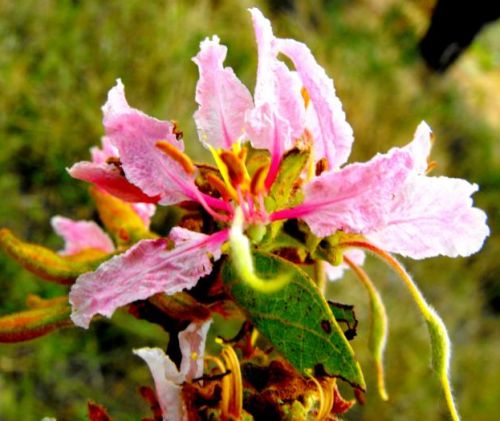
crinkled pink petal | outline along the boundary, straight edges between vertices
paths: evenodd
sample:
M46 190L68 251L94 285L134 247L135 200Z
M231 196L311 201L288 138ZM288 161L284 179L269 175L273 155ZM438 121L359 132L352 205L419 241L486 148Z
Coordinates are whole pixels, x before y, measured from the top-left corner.
M275 38L270 23L257 8L250 9L252 16L258 50L258 63L257 76L254 99L256 108L267 105L271 111L284 121L290 127L285 130L290 133L286 137L282 136L285 143L281 149L285 150L291 148L292 140L301 137L305 127L305 105L301 93L302 84L296 72L290 71L286 65L277 59L277 51L273 46ZM272 151L274 147L273 143L269 143L269 139L273 139L274 128L272 124L274 118L267 121L270 134L263 136L250 136L253 146L257 148L265 148ZM259 125L255 120L261 115L265 116L270 111L264 112L255 110L248 122L252 125ZM261 125L264 129L266 121L262 121Z
M109 260L103 264L95 271L80 276L72 287L70 293L70 299L73 309L71 317L75 324L82 327L88 327L90 321L95 314L101 314L109 318L117 308L138 300L145 299L157 293L162 292L170 295L183 290L192 288L201 277L209 274L212 268L209 252L216 261L220 256L220 249L223 243L227 240L228 232L224 230L209 236L204 236L191 241L186 241L172 250L167 250L167 239L145 240L139 242L124 253Z
M203 358L207 333L211 323L211 319L205 322L193 322L183 331L178 334L179 342L182 354L182 358L180 371L163 350L156 348L143 348L134 350L134 353L144 359L148 365L152 374L155 384L158 399L164 420L170 421L175 420L186 420L187 416L184 409L180 385L186 381L190 381L194 378L199 377L203 374ZM196 358L192 358L195 353Z
M337 280L342 278L345 272L345 271L349 269L348 265L344 263L335 266L325 262L325 269L327 278L331 281ZM366 255L362 250L358 249L349 249L343 253L354 263L359 266L363 265Z
M385 210L385 223L379 228L366 233L366 237L372 242L385 250L413 258L418 259L439 255L454 257L459 256L467 256L476 252L481 248L490 231L486 223L486 215L482 210L474 208L471 196L478 188L476 184L471 184L464 180L444 177L429 177L413 175L406 180L403 187L388 204Z
M162 413L162 419L165 421L187 421L187 416L182 397L182 382L178 382L179 374L175 365L162 349L158 348L142 348L133 351L134 353L143 359L147 364L150 370L154 380L157 397Z
M206 145L210 145L216 148L224 148L229 149L241 135L244 127L245 113L254 106L248 90L237 77L231 68L222 66L227 53L227 48L219 44L219 38L214 36L211 40L207 38L200 45L200 51L193 61L198 65L200 76L196 88L196 101L199 107L194 116L200 139Z
M365 233L384 225L387 217L387 209L411 171L413 163L411 157L406 150L393 148L388 154L378 155L367 163L358 163L349 165L338 171L329 171L313 179L304 189L304 203L295 210L297 216L305 220L315 235L323 237L333 234L338 230L354 233ZM293 216L293 210L288 212Z
M123 200L129 202L137 202L156 203L161 198L158 196L151 197L147 195L140 189L136 186L128 181L121 173L121 172L115 165L103 163L104 164L98 164L83 161L73 165L68 171L70 175L74 178L94 184L98 187L110 194Z
M76 221L60 216L54 216L51 220L51 224L55 232L65 240L65 248L59 253L62 255L74 255L86 249L95 249L110 253L114 251L114 246L108 235L93 221Z
M126 100L123 84L118 80L116 86L112 88L108 94L108 99L103 108L106 136L109 140L118 150L123 170L127 179L142 190L148 196L160 196L160 203L164 205L174 204L184 200L195 198L194 175L188 175L176 161L168 157L155 146L159 140L167 141L178 149L183 151L183 142L176 139L171 122L157 120L129 106Z
M303 84L309 95L311 102L310 106L314 107L318 122L319 132L314 144L315 159L326 158L330 168L336 168L346 162L350 153L353 141L353 134L351 126L347 123L345 114L340 101L336 95L333 80L328 77L322 67L318 64L307 46L294 40L286 39L276 39L276 48L291 59Z

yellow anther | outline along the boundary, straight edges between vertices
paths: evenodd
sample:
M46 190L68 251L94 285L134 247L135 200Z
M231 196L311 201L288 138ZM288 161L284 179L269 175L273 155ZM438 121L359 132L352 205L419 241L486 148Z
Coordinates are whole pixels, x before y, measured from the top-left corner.
M230 199L237 201L237 195L234 189L229 190L227 186L222 179L211 173L207 173L205 176L206 181L221 194L222 198L227 201Z
M231 178L230 180L228 169L226 165L222 160L219 154L219 151L215 150L210 144L208 147L214 159L216 165L225 183L227 189L231 196L232 197L237 198L237 193L231 183Z
M266 188L265 185L265 181L268 173L269 165L265 164L257 168L251 180L250 185L250 192L254 195L258 195L265 192Z
M428 162L428 165L425 172L426 176L428 174L436 168L437 168L438 164L436 161L432 161Z
M161 140L156 142L155 146L160 150L166 155L174 160L181 165L185 172L189 174L195 174L196 168L190 158L176 147L173 145L166 141Z
M245 166L243 162L238 155L232 152L226 151L222 151L219 156L226 166L228 170L228 174L232 184L237 186L241 184L246 181L249 181L249 177Z
M191 358L194 362L195 361L198 359L198 353L194 352L192 352L191 354Z
M305 107L307 108L310 102L310 97L308 92L306 88L304 87L302 87L301 92L301 94L303 98Z

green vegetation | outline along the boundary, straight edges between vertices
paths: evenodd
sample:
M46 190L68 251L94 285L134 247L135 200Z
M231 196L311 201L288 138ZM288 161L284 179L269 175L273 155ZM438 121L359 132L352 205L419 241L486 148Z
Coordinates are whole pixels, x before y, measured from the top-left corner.
M88 147L98 143L102 132L100 107L117 77L123 78L130 104L154 116L178 120L192 157L208 156L198 145L192 118L197 71L190 58L196 54L200 40L215 33L230 48L227 62L250 88L255 80L256 53L247 6L258 5L273 21L276 33L304 41L333 78L356 137L353 160L364 160L376 153L407 142L421 119L427 120L437 137L432 157L440 164L434 173L467 178L481 186L474 201L487 212L493 233L480 254L468 259L435 259L407 264L416 281L447 324L453 344L452 377L458 404L464 419L491 420L500 411L496 369L500 364L498 325L499 310L500 239L495 230L500 224L500 153L497 141L500 125L498 119L500 78L498 71L500 26L491 26L446 76L431 75L420 60L415 44L426 29L430 1L400 2L395 0L333 1L299 1L295 12L272 14L264 1L198 0L110 1L0 0L0 227L7 227L24 240L58 248L61 244L48 225L51 215L58 214L77 219L92 219L96 216L85 184L70 178L64 168L88 156ZM45 416L56 416L59 421L85 419L87 397L105 405L116 420L137 420L149 413L136 388L152 382L146 365L131 353L134 347L164 345L167 336L159 329L120 312L111 321L94 322L89 330L68 329L22 345L0 345L0 421L38 420ZM384 298L391 324L386 361L388 404L380 400L376 391L376 379L368 351L368 297L352 276L328 286L335 301L355 304L359 322L357 338L351 343L363 365L368 388L366 406L357 406L347 417L353 420L445 420L446 409L437 380L431 374L426 327L400 282L381 265L370 261L369 270ZM38 280L2 254L0 260L0 316L24 309L28 292L47 298L63 294L68 288ZM169 226L169 211L161 210L153 228L164 234Z

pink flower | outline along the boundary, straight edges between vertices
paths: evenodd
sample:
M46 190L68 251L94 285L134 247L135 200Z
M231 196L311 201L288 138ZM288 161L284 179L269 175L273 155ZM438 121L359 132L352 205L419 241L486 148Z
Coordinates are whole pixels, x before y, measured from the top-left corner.
M187 420L187 415L182 398L182 384L199 377L203 374L203 359L206 337L212 320L201 323L191 323L185 330L180 332L178 336L182 357L180 368L179 370L175 364L165 353L161 348L141 348L133 351L134 353L142 358L148 365L152 374L155 384L158 401L162 410L163 420L168 421L175 420L182 421Z
M93 221L76 221L59 216L55 216L51 219L51 223L55 232L65 240L65 248L59 254L67 256L72 256L89 249L97 250L106 253L111 253L115 250L113 243L107 234Z
M437 255L466 256L479 250L489 232L484 212L473 207L471 196L478 187L460 179L425 176L432 132L424 122L418 127L414 140L404 148L396 148L365 163L355 163L342 167L350 153L353 137L331 80L304 44L274 36L269 22L256 8L251 10L256 36L259 60L254 98L231 70L223 64L228 49L221 45L217 37L203 41L195 61L201 75L196 88L196 101L199 107L194 117L202 144L211 150L222 177L213 176L211 182L220 194L209 194L199 189L196 180L199 170L183 152L183 142L174 124L152 118L128 105L121 80L109 93L103 109L105 133L102 155L114 157L103 161L100 151L93 150L94 162L76 164L69 170L73 176L89 181L124 200L172 205L187 200L197 202L222 226L222 230L208 236L192 233L173 249L167 251L165 239L141 241L122 255L114 257L93 272L79 277L70 294L73 305L73 321L86 327L93 315L98 313L110 316L117 307L162 291L170 294L193 287L200 277L211 271L210 256L218 258L237 209L241 208L246 226L293 218L302 218L315 235L322 238L340 231L363 235L370 241L386 250L415 258L423 258ZM302 179L303 202L291 209L267 210L263 200L275 181L284 152L294 147L312 149L314 163L322 159L327 168L321 175ZM252 179L248 173L241 145L248 140L254 148L268 149L271 165L258 169ZM295 66L292 71L277 55L286 55Z

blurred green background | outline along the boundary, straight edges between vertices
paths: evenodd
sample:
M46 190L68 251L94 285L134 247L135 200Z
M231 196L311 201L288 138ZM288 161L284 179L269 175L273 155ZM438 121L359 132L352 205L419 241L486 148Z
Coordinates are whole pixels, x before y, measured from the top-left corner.
M375 153L409 141L418 122L424 118L437 134L432 156L440 165L433 173L462 177L481 185L474 202L487 211L492 234L480 253L468 259L439 258L406 263L425 294L446 321L454 346L452 376L459 408L465 420L494 420L500 412L500 389L498 385L500 361L499 313L500 309L500 239L496 231L500 216L500 24L489 26L453 68L442 77L427 72L415 46L426 29L434 1L359 0L355 1L297 1L295 11L279 11L263 1L201 0L126 1L0 0L0 226L7 226L24 239L58 249L63 244L50 230L49 219L54 213L82 220L96 217L84 183L71 179L64 169L76 161L88 158L88 147L98 143L102 132L100 107L117 77L123 78L130 104L158 118L179 120L192 157L207 157L198 145L192 118L197 70L191 59L203 37L217 33L230 50L227 62L250 88L255 82L256 53L247 6L258 5L272 20L276 34L305 41L333 79L356 137L352 160L367 160ZM0 421L37 420L49 415L61 420L84 420L88 397L107 406L116 420L137 420L149 413L136 390L140 384L152 384L145 364L131 353L132 347L164 345L167 338L160 330L118 313L111 322L94 322L89 330L71 329L21 345L0 345ZM362 324L354 343L368 379L367 403L349 412L348 420L446 420L447 413L437 380L431 375L426 328L400 282L384 267L370 260L366 266L383 293L390 316L391 330L386 362L390 403L381 403L375 390L375 375L366 349L368 334L367 300L362 289L351 276L329 287L336 300L355 304ZM67 289L37 280L0 254L0 316L22 309L28 292L50 297L64 294ZM160 217L154 228L164 233Z

